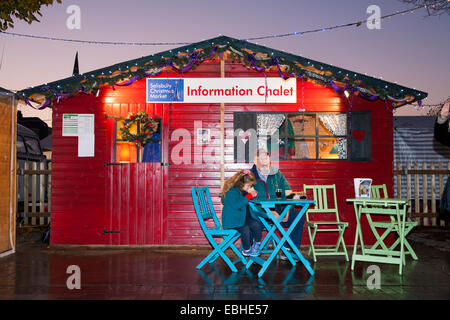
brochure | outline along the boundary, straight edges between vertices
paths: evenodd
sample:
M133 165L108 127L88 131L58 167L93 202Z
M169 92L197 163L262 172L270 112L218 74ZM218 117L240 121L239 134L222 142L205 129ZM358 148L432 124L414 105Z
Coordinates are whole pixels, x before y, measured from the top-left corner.
M372 179L368 178L354 178L355 196L356 197L370 198L370 193L371 189Z

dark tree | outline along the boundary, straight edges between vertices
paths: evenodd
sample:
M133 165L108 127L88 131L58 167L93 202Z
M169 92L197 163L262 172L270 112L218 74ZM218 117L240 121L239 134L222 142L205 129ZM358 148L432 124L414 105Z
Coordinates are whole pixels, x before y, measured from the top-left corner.
M14 23L13 18L25 21L30 24L35 21L39 22L37 15L42 16L40 10L43 5L47 6L51 5L55 2L61 3L61 0L0 0L0 31L4 31L8 29L14 27Z

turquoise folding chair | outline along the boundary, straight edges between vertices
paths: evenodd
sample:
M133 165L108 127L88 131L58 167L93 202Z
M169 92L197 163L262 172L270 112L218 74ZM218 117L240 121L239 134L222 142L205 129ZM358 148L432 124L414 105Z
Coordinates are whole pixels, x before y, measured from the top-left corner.
M400 238L399 236L389 249L386 246L383 241L391 232L395 231L400 236L400 231L395 216L390 216L390 221L372 221L369 214L368 217L368 221L371 228L377 240L371 249L375 249L379 247L387 251L392 250L398 246L400 242ZM404 254L410 254L414 260L419 260L416 254L407 240L406 237L411 231L414 227L418 225L418 222L412 221L405 222L404 240L404 244L407 250ZM385 184L381 185L371 185L371 199L387 199L388 195L387 188ZM384 233L380 237L375 228L386 229Z
M191 192L195 210L201 227L206 237L214 250L197 265L196 269L200 269L207 263L212 263L220 256L227 264L234 273L238 271L235 265L239 262L242 262L245 267L247 261L242 254L233 243L240 237L240 233L236 230L232 229L222 229L212 204L210 193L208 186L200 188L191 187ZM228 248L232 249L239 258L233 262L232 262L225 253ZM210 228L206 225L205 220L208 220L213 218L214 227ZM218 244L214 239L221 236L224 240Z

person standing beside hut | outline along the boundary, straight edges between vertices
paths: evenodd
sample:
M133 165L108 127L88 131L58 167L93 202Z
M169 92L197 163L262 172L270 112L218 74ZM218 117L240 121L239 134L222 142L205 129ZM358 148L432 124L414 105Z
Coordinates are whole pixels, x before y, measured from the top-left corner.
M443 144L447 146L450 146L450 129L449 116L450 102L450 98L448 98L445 102L440 111L436 120L434 130L434 136L436 140Z
M450 101L449 97L445 102L440 111L436 120L434 130L434 138L439 142L447 146L450 146L450 125L449 121ZM447 223L450 212L450 177L447 177L446 185L445 185L443 193L441 197L440 206L441 211L440 213L439 220L445 220Z

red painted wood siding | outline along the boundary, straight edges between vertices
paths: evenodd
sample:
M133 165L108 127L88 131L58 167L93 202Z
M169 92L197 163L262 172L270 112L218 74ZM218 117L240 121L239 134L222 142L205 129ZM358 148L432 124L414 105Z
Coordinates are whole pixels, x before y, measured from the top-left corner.
M103 237L105 209L105 171L104 162L106 158L106 129L104 125L104 114L98 99L91 95L80 94L59 104L53 110L53 127L52 146L53 150L52 157L53 161L52 168L52 217L51 244L104 244L104 235ZM90 113L95 115L95 158L78 158L78 137L62 137L62 117L63 113Z
M62 102L54 109L52 222L52 243L79 244L139 244L146 243L171 244L207 244L195 215L189 187L209 185L216 211L220 218L220 142L212 140L212 145L217 146L214 164L188 164L174 165L169 152L179 141L168 141L168 149L164 152L165 162L170 162L172 166L162 168L165 181L160 188L161 196L148 184L152 170L146 164L110 169L104 168L104 161L111 162L111 139L105 114L125 117L129 112L145 110L150 114L163 115L164 105L145 104L145 78L127 87L103 88L98 98L81 94ZM353 244L355 231L354 208L344 200L354 196L353 177L372 177L375 184L387 183L389 194L393 192L392 171L393 154L392 113L387 111L384 102L371 102L355 97L352 110L371 110L372 126L372 162L336 161L286 161L280 163L280 170L284 173L293 189L302 189L303 184L336 184L341 218L351 224L344 236L347 244ZM165 136L169 140L176 128L190 131L192 152L197 144L194 132L194 121L202 121L202 127L220 130L220 104L174 104L166 106ZM61 113L95 113L95 158L77 158L77 138L61 137ZM231 133L225 141L225 178L229 177L239 169L251 167L247 164L233 163L233 111L297 112L301 106L301 80L297 84L298 104L254 105L225 105L225 130ZM304 105L307 111L316 112L349 111L348 102L331 90L305 81L304 86ZM124 174L133 185L132 199L121 193L122 201L115 197L124 187L121 182L108 184L108 177L116 170L124 170ZM220 64L216 63L203 63L194 70L182 76L186 77L220 77ZM263 75L238 64L226 63L226 77L260 77ZM128 234L114 239L113 235L105 237L102 233L105 228L124 227L122 223L128 223ZM118 211L121 218L110 216L112 206L117 211L118 206L130 208ZM318 239L318 243L333 243L334 236ZM160 77L179 77L179 74L169 73ZM308 243L307 232L303 232L303 244ZM150 204L160 208L156 216ZM364 233L370 234L368 227L363 226ZM147 213L137 216L143 210ZM369 238L367 242L371 243L373 239ZM268 76L279 76L275 73Z
M351 224L345 234L346 244L353 244L355 232L355 218L352 204L345 203L345 199L354 197L353 177L372 177L375 184L386 183L390 194L393 192L392 175L393 148L392 143L392 113L387 111L384 102L371 102L355 97L352 110L371 111L372 131L372 162L340 161L284 161L280 163L280 168L294 190L303 189L303 184L337 184L338 205L341 219ZM190 194L190 186L210 186L215 209L219 217L221 212L219 195L220 189L220 141L212 141L212 144L217 146L216 164L171 165L169 173L169 199L168 215L170 244L205 244L206 242L196 219ZM192 151L195 151L196 137L194 131L194 121L201 120L203 128L220 130L220 104L203 105L172 104L170 111L170 132L180 128L188 129L191 134ZM233 130L233 113L245 111L278 112L297 112L301 106L301 81L297 81L298 104L254 105L225 105L225 130L229 132L225 141L225 179L231 176L239 169L252 167L243 163L234 163L232 134ZM304 106L308 112L342 112L350 110L347 101L332 90L312 83L304 82ZM248 69L239 64L226 64L225 77L262 77L260 73ZM193 77L220 77L219 64L198 67ZM318 244L330 244L337 239L335 235L329 234L316 239ZM363 222L363 231L367 236L366 243L373 243L373 238L368 227ZM302 244L309 243L305 225ZM180 142L175 141L170 143L171 148ZM268 76L278 76L274 73Z
M144 245L163 244L167 243L167 168L159 163L136 163L121 165L113 165L106 168L107 173L106 190L106 230L111 231L105 235L105 244L120 245ZM148 105L146 110L149 114L162 119L162 136L168 136L168 105ZM110 117L107 121L108 131L108 162L114 162L114 120ZM128 108L121 103L121 112L114 111L114 105L106 109L108 115L126 117L129 112L138 112L136 108ZM164 139L161 148L163 156L162 161L167 158L167 147ZM103 99L108 99L109 95L107 91Z
M137 94L135 89L121 88L122 101L116 98L116 90L104 89L98 97L81 94L62 102L54 109L53 154L54 158L52 182L52 227L51 244L103 244L124 245L167 244L167 187L168 167L162 167L160 163L144 163L119 166L105 166L105 162L113 162L113 122L111 118L106 119L105 115L120 117L126 117L128 113L142 110L163 120L163 136L168 134L168 120L167 106L137 103L133 98ZM77 158L78 141L76 137L61 137L62 117L66 113L95 113L95 156L91 158ZM163 144L162 151L163 161L167 162L167 147ZM120 233L104 233L104 231L120 231Z

